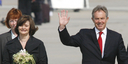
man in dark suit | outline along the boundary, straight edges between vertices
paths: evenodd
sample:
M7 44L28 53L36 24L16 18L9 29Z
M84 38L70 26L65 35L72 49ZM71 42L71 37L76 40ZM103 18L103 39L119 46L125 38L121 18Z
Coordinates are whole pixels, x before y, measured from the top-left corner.
M64 45L78 47L80 47L80 49L82 53L82 64L115 64L115 59L117 55L117 58L118 64L124 64L124 62L126 59L126 52L123 40L121 34L118 33L107 28L106 25L107 22L109 18L108 15L108 11L106 7L104 6L99 5L95 7L92 12L92 20L94 23L95 27L92 29L81 29L76 35L70 36L66 28L66 26L69 21L70 17L68 17L68 11L66 11L66 15L64 10L61 11L61 16L58 12L59 18L59 34L61 41Z

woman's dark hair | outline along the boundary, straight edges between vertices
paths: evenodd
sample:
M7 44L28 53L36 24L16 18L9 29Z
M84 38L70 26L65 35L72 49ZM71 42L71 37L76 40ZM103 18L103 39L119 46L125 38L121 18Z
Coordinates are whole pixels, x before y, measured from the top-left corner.
M29 35L34 35L35 33L38 29L38 27L35 27L35 24L31 17L28 15L22 15L17 22L17 25L15 29L15 31L19 36L19 32L18 27L21 26L28 21L30 22L30 24Z

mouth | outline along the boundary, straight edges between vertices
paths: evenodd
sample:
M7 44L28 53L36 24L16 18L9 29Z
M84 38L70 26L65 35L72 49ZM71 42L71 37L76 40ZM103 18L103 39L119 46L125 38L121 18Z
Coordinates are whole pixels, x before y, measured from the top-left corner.
M97 24L97 26L102 27L104 25L102 24Z
M13 27L16 27L16 25L13 25Z
M26 32L26 30L21 30L21 32Z

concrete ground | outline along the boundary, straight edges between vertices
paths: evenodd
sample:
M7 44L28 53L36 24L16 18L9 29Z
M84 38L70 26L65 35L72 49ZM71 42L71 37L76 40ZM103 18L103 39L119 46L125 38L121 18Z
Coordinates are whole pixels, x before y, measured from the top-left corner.
M107 27L122 34L122 35L124 42L125 46L127 46L128 42L128 24L128 0L89 0L89 4L90 8L88 9L84 9L79 12L74 12L71 10L69 10L69 12L68 16L71 17L70 20L70 21L67 26L68 32L69 30L70 35L74 35L75 34L82 28L93 28L94 26L94 25L91 19L91 12L93 8L97 5L104 5L108 8L109 12L109 19L107 25ZM53 12L53 16L50 17L50 23L46 23L41 25L42 26L38 26L39 28L39 29L35 34L34 36L39 39L43 41L45 45L48 57L48 60L49 64L81 64L82 56L82 55L79 48L66 46L61 43L59 38L58 29L57 31L59 23L58 14L60 11L61 10L56 10L54 11ZM16 7L17 9L17 0L2 0L3 2L3 6L0 6L0 21L3 18L5 18L7 13L12 7ZM6 32L10 30L5 26L1 24L0 25L0 34ZM11 2L8 2L9 1Z

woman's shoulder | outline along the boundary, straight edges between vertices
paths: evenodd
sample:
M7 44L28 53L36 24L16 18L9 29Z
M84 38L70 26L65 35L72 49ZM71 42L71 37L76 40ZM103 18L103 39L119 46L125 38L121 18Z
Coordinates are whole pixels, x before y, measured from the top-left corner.
M29 42L31 42L31 45L34 45L34 47L43 46L44 44L41 40L37 38L32 36L32 38L31 36Z
M0 38L4 38L4 37L12 35L11 34L11 32L10 31L0 34Z
M43 43L41 40L33 36L31 36L32 41L38 43Z

